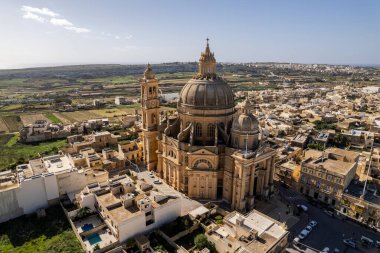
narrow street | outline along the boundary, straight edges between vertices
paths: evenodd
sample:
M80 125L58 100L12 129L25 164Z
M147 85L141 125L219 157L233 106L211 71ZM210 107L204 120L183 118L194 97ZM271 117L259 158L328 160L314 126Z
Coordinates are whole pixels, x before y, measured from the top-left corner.
M330 250L339 249L340 252L374 252L380 252L380 249L374 247L366 248L361 245L360 240L361 236L363 235L375 241L380 239L380 234L373 231L365 227L348 220L343 220L336 216L332 217L324 212L323 209L312 205L301 195L288 189L279 186L280 195L283 201L291 204L292 205L302 204L308 207L308 211L303 213L299 216L300 220L297 224L290 228L291 238L293 238L299 234L307 225L309 221L314 220L318 222L318 224L305 239L301 241L301 243L318 250L321 250L328 246ZM342 239L350 239L349 238L356 240L358 248L354 249L344 244Z

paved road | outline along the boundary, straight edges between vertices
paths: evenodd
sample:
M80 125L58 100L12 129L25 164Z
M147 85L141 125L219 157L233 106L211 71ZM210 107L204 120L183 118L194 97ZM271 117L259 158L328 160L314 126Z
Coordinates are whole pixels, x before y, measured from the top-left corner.
M287 201L293 204L305 204L308 208L308 212L301 214L299 222L290 229L291 235L298 235L301 230L307 225L310 220L314 220L318 222L318 224L309 235L302 243L318 250L322 250L324 247L328 247L332 250L337 247L342 252L380 252L380 249L372 247L373 248L365 248L359 243L357 243L359 249L353 249L342 243L343 238L354 238L359 242L362 235L370 238L374 240L380 240L380 234L347 220L344 221L336 217L332 217L323 212L323 209L311 205L299 194L280 187L279 189L284 201Z

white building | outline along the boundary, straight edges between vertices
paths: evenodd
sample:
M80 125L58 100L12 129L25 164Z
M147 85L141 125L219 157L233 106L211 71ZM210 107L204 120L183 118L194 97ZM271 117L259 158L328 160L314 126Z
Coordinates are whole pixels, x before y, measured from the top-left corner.
M116 96L115 99L115 104L118 105L126 105L131 103L131 101L130 101L125 97Z
M214 228L206 232L207 239L214 243L218 252L228 252L253 253L282 252L286 246L289 232L286 229L285 225L255 210L246 215L245 216L236 211L229 214L224 217L224 224L215 226Z
M363 87L362 90L364 93L371 94L379 93L380 91L380 87L374 86L366 86L368 87Z
M111 180L107 183L101 184L92 184L87 186L77 197L79 203L81 207L87 207L98 212L113 235L122 243L135 236L157 228L165 224L174 220L181 215L181 198L166 195L152 188L152 186L144 182L139 182L135 184L132 179L125 175Z
M78 170L76 167L72 166L68 157L59 155L55 155L38 159L30 160L28 164L20 165L16 167L16 175L10 172L2 176L3 180L0 180L0 223L15 218L24 214L32 213L41 208L45 208L52 204L57 203L61 195L66 194L73 200L76 193L83 189L87 184L98 181L104 181L108 180L108 173L99 171L95 173L90 170Z

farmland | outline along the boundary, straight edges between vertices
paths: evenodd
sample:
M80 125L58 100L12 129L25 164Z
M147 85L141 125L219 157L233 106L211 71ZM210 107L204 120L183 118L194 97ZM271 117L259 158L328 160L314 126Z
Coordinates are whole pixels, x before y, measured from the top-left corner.
M52 113L46 113L45 116L51 123L62 123L62 121Z
M37 120L48 120L48 118L43 114L40 113L36 114L29 114L21 115L20 117L23 125L26 126L30 124L32 124Z
M22 122L20 116L4 116L0 117L0 131L9 132L19 132L22 127Z
M111 122L115 122L119 121L119 117L123 115L132 114L133 114L135 109L133 108L111 108L109 109L103 109L82 111L68 112L64 112L54 113L53 115L65 124L67 124L77 122L81 122L86 120L93 119L108 118Z
M58 149L66 145L66 140L58 140L46 142L42 142L37 144L23 144L16 141L17 137L6 135L1 135L0 142L5 144L0 145L0 171L14 167L16 164L23 163L32 158L36 158L38 155L46 154L44 155L57 153Z

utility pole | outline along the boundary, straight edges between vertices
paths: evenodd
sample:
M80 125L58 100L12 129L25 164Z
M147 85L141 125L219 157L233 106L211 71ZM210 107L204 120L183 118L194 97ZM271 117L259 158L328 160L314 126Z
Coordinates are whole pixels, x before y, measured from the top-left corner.
M362 199L364 199L366 191L366 189L369 173L371 169L372 158L373 150L373 146L374 142L372 142L371 148L370 152L369 161L368 169L365 182L362 193L363 194L359 197Z

